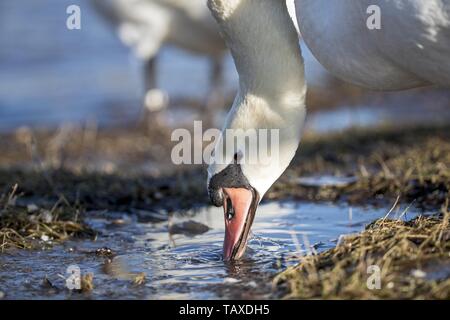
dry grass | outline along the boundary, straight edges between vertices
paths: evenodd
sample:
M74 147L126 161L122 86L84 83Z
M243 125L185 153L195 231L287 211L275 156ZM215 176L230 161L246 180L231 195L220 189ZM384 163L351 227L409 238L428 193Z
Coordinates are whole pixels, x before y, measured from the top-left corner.
M306 257L295 267L289 269L278 276L275 281L277 293L284 292L285 298L328 299L450 299L450 277L447 273L438 278L433 278L433 266L437 271L449 269L450 263L450 236L448 202L450 195L450 131L448 127L424 128L392 128L355 130L332 137L308 137L289 170L269 194L272 198L292 197L296 199L346 201L353 203L385 205L399 197L405 202L437 211L443 207L441 215L432 217L421 217L409 222L385 219L378 220L369 225L361 234L347 237L344 242L335 248L316 255ZM295 177L326 173L331 175L356 176L357 182L343 187L321 187L315 188L299 186ZM381 271L381 289L368 290L367 282L371 274L367 273L369 265L377 265Z
M447 201L446 205L439 216L427 217L422 216L408 222L384 218L371 223L362 234L347 237L338 246L317 255L311 255L304 257L298 265L288 269L276 277L274 284L277 290L284 290L284 298L291 298L312 299L316 298L327 299L450 299L450 280L448 275L433 278L433 267L439 266L444 268L450 266L450 214ZM377 289L369 289L368 284L376 284L371 277L373 270L368 273L368 266L378 266L380 271L381 286Z
M0 253L13 248L28 249L32 249L36 247L62 241L74 236L94 236L95 232L82 223L79 217L80 213L79 209L69 205L64 199L60 199L50 209L40 208L35 205L21 206L17 205L17 185L15 185L10 193L0 197Z
M38 204L52 204L62 197L70 203L75 203L87 210L114 210L128 212L138 209L156 211L163 208L168 211L186 209L196 205L208 203L205 185L205 171L197 170L182 172L177 172L171 175L156 178L145 174L139 175L91 172L75 172L63 169L55 170L32 170L14 169L4 170L0 169L0 193L6 193L12 184L18 184L18 192L22 194L23 198L32 199Z
M55 133L20 131L12 136L0 136L0 145L4 146L0 163L5 168L0 170L0 193L6 193L11 185L19 183L19 190L26 197L40 197L55 202L62 195L72 203L77 202L87 209L109 209L124 210L128 208L151 209L162 207L171 210L209 203L205 189L206 171L203 166L188 166L173 168L166 172L158 171L154 174L142 168L153 160L160 163L159 158L170 158L170 145L161 146L159 141L168 141L164 133L157 135L159 143L155 143L155 133L136 130L125 131L120 129L107 131L88 129L73 131L61 129ZM358 204L378 203L385 198L385 204L400 195L402 200L438 209L449 195L450 185L450 126L428 128L424 127L406 128L380 128L367 130L357 129L334 135L306 135L293 162L287 171L268 193L265 198L275 200L289 198L317 201L347 201ZM357 176L357 183L344 188L310 188L298 185L297 179L302 176L323 174Z
M0 144L2 151L0 162L0 167L31 167L35 169L51 169L55 170L64 168L73 171L94 171L109 173L121 171L131 172L142 171L148 163L163 165L170 164L166 161L170 156L171 147L169 130L158 127L152 129L134 128L116 128L109 130L100 129L94 124L87 124L83 126L69 125L63 125L57 129L33 129L26 127L22 127L11 133L0 135Z
M0 194L8 192L11 185L18 184L18 191L26 198L34 198L43 203L53 203L63 196L69 203L77 203L87 210L113 209L126 211L130 209L157 210L162 207L168 210L187 208L193 205L206 202L207 198L205 184L206 172L198 166L177 167L169 162L171 152L170 131L159 127L145 128L127 128L99 129L94 125L80 126L63 126L57 130L33 130L29 128L20 128L13 134L0 135L0 145L2 149L0 160Z
M277 199L289 197L301 200L320 200L332 201L343 200L359 204L373 203L377 204L390 202L398 196L404 201L409 203L413 201L420 206L438 209L450 195L450 127L422 128L390 128L365 130L354 130L333 136L310 136L305 139L300 148L296 157L288 170L269 192L267 197L271 199ZM301 176L315 175L328 174L340 176L357 176L357 182L345 187L308 188L298 184L297 178Z
M106 151L109 145L114 145L108 152L112 158L117 153L132 167L143 159L146 152L152 153L150 149L141 149L149 142L146 133L134 131L127 135L120 130L116 132L102 133L85 133L84 140L66 145L59 143L58 156L51 156L50 146L63 133L47 134L16 133L17 138L0 138L10 143L5 149L4 160L20 163L32 154L30 166L20 168L8 166L0 171L0 194L6 194L2 201L1 238L25 248L31 243L22 239L40 238L45 226L35 227L42 222L43 212L52 211L52 217L64 217L52 223L53 230L45 231L56 239L81 231L79 221L71 221L80 210L110 210L131 211L135 209L153 211L162 208L168 212L208 203L205 187L206 174L204 168L197 167L179 170L165 175L134 174L115 170L108 172L83 169L76 170L63 159L72 158L72 154L89 149L91 153L80 158L81 163L95 161L99 154ZM355 130L332 136L306 136L295 159L289 169L267 194L267 199L279 199L347 201L358 204L387 204L398 196L405 202L436 209L450 196L450 127L431 128L382 128L367 130ZM342 188L327 187L319 188L299 186L297 177L322 174L358 176L357 182ZM15 194L20 194L23 199L31 199L40 208L37 213L30 214L24 205L11 205L7 198L14 184L18 185ZM24 149L20 156L13 151L21 149L17 144L28 145L29 155ZM123 143L114 144L112 140L121 135ZM23 224L33 224L29 231L24 231ZM129 140L141 141L133 147ZM90 145L98 145L98 150Z

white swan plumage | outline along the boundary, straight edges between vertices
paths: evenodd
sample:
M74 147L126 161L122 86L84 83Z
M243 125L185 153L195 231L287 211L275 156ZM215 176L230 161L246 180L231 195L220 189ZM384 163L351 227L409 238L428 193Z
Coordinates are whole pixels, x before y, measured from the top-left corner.
M234 148L223 148L227 135L223 134L214 152L214 157L225 161L212 162L208 169L208 191L213 204L224 207L226 228L224 244L224 260L240 259L245 250L248 234L259 202L270 187L288 167L299 146L306 110L305 100L306 90L303 61L294 26L291 21L284 0L208 0L208 5L220 28L233 57L239 76L239 90L225 123L223 130L231 129L240 138ZM379 90L397 90L429 85L450 86L450 0L295 0L298 25L303 39L313 54L324 67L341 79L367 88ZM279 133L279 145L268 146L279 150L277 161L262 164L246 155L245 131L249 129L277 129ZM367 26L367 8L371 5L379 6L381 13L381 29L370 30Z
M219 93L222 83L222 66L224 53L226 48L218 30L217 25L211 16L204 0L92 0L94 7L114 26L121 41L132 49L137 57L145 61L145 103L147 108L151 110L159 110L162 106L156 101L163 101L163 93L157 90L155 62L158 53L163 45L170 44L196 54L209 57L212 63L211 74L211 98L216 97Z
M382 90L394 90L407 89L432 84L443 86L450 86L450 0L397 0L393 1L383 0L346 0L338 1L316 0L296 0L298 22L305 43L321 64L333 74L345 81L371 89ZM367 8L373 5L379 6L381 28L373 30L367 28L366 21L368 17Z
M156 55L162 45L169 43L195 53L214 56L223 54L224 46L218 32L217 26L211 16L203 0L92 0L94 4L99 10L104 15L114 24L121 40L133 49L137 56L144 59L148 59Z

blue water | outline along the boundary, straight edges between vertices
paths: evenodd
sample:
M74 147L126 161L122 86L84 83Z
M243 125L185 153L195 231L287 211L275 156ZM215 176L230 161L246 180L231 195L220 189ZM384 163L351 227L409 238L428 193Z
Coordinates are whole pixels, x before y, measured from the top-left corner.
M128 48L124 47L109 24L104 21L92 7L89 0L2 0L0 4L0 131L10 130L23 125L44 126L54 126L64 122L74 122L81 123L87 120L95 120L102 124L122 124L137 118L140 109L142 93L142 63L134 57ZM158 64L158 86L164 90L172 97L188 97L198 99L204 99L208 92L210 63L206 57L194 55L173 47L165 46L160 53ZM81 30L67 30L66 25L66 7L72 4L80 5L81 11ZM237 75L230 56L225 57L225 92L233 93L237 86ZM320 72L320 66L312 65L308 68L313 78Z
M92 7L89 0L1 0L0 5L0 131L8 131L24 125L39 126L56 126L66 122L82 123L94 120L101 125L125 125L138 119L143 94L142 73L142 63L118 40L112 27L102 19ZM424 122L430 120L450 119L450 95L428 96L421 100L407 92L398 95L399 99L395 100L386 108L386 101L374 102L375 106L357 108L345 108L334 111L308 116L308 126L319 131L341 130L356 125L364 126L389 121L395 123L406 115L406 121ZM173 98L184 97L205 99L209 88L209 60L201 56L195 56L176 48L165 46L160 53L158 64L158 85ZM309 86L325 86L323 90L333 90L325 87L328 79L325 71L306 48L302 45L307 79ZM81 30L68 30L66 26L66 8L73 3L81 7ZM231 59L228 55L225 60L225 93L233 94L237 86L237 75ZM392 105L403 106L402 113L391 113ZM186 118L186 113L181 110L177 118ZM432 109L433 105L445 106L437 110ZM424 112L424 106L432 108Z
M343 236L359 232L370 222L387 214L389 208L351 207L347 205L283 202L270 202L260 206L256 215L247 251L243 260L232 264L224 263L221 258L224 231L223 212L221 208L206 208L182 216L174 215L168 222L152 223L138 222L132 217L118 213L92 212L87 214L89 223L100 233L96 241L69 241L50 250L8 252L0 255L0 288L8 299L39 298L52 299L71 298L70 291L65 289L66 269L72 265L78 266L83 274L94 273L94 291L87 295L73 294L72 298L117 299L179 299L242 298L242 291L250 290L250 297L269 297L271 288L269 279L288 266L298 263L304 256L334 247ZM192 220L211 228L206 233L194 235L184 234L171 234L169 226ZM116 272L105 272L105 259L89 253L103 247L110 247L117 255L112 259ZM414 208L403 214L405 208L398 208L390 214L389 218L411 219L419 213ZM146 274L147 281L142 286L135 286L125 276L128 272ZM60 290L51 293L41 286L45 276ZM119 217L125 222L119 225L112 223Z
M21 125L54 125L65 121L78 122L94 118L100 123L119 123L136 118L141 104L142 88L141 64L117 38L109 24L105 23L91 7L88 0L2 0L0 7L0 130L12 129ZM159 84L171 95L189 95L199 97L205 94L208 87L208 59L194 56L167 46L162 52L159 67ZM66 7L72 3L81 6L81 30L67 30L66 25Z

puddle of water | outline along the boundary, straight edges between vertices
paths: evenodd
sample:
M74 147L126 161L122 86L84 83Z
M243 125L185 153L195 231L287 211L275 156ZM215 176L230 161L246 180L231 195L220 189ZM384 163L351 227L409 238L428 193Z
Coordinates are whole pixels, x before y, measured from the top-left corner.
M320 176L315 176L301 177L297 179L298 184L303 186L310 187L344 187L350 184L357 182L357 177L351 176L340 176L322 175Z
M83 273L93 272L95 289L90 297L100 299L131 298L169 299L182 297L186 299L241 298L243 291L248 290L253 296L265 297L270 291L269 277L298 261L299 257L313 249L320 251L334 247L340 236L361 231L367 223L385 215L388 210L371 208L352 208L330 204L272 202L260 206L253 227L253 234L244 260L234 264L226 264L221 259L224 228L221 208L205 208L195 213L171 218L170 225L185 226L194 225L196 230L201 230L198 235L179 233L170 235L168 222L154 223L138 223L134 217L124 216L119 225L111 222L118 219L111 214L93 214L88 223L102 232L96 241L69 241L50 250L12 252L0 255L0 290L6 293L6 298L43 298L54 299L71 297L64 287L67 266L78 265ZM121 280L104 271L105 258L89 253L103 247L109 247L118 255L112 260L124 265L128 272L139 273L144 272L147 276L146 284L136 287L129 281ZM61 290L51 293L41 285L45 276ZM84 298L85 296L74 293L73 298ZM200 228L201 224L208 226L209 230ZM415 214L410 212L408 218Z

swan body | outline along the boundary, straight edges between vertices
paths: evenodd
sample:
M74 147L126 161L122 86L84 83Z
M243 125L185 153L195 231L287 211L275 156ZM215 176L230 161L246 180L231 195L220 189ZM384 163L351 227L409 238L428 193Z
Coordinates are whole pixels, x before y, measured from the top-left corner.
M222 140L226 140L227 136L223 134L214 152L213 159L218 158L224 160L219 163L212 161L208 169L208 191L213 204L224 207L226 227L224 245L224 260L239 259L244 253L249 230L255 214L257 205L269 188L286 169L294 156L300 141L306 110L305 101L306 85L304 77L304 65L294 25L289 18L286 2L278 0L208 0L208 5L220 28L233 57L239 76L239 90L225 123L223 132L230 129L242 137L242 131L250 129L275 129L279 131L279 143L268 147L279 149L279 156L264 164L257 161L241 161L251 156L246 154L246 144L238 142L233 148L223 148ZM312 53L330 72L346 81L376 90L398 90L433 84L450 87L450 0L342 0L338 1L320 0L296 0L297 19L301 34ZM368 5L378 5L381 10L381 29L371 30L366 26Z
M96 8L116 27L120 38L126 45L131 46L138 57L148 59L156 55L163 44L172 44L197 54L202 54L214 56L219 56L223 54L225 47L216 24L212 18L203 0L92 0Z
M321 64L333 74L345 81L375 90L398 90L433 84L444 86L450 86L450 0L357 0L328 1L324 0L296 0L298 22L304 41ZM367 8L372 5L377 5L380 9L381 30L370 30L366 25L368 16Z
M222 71L223 56L226 48L216 24L210 14L204 0L91 0L94 6L116 29L118 35L122 42L133 50L136 56L144 61L145 92L144 103L147 110L156 111L164 108L167 104L166 94L157 88L156 69L156 58L159 51L164 44L170 44L198 55L205 55L211 59L211 83L210 94L205 105L217 104L223 94L221 90L223 76Z

